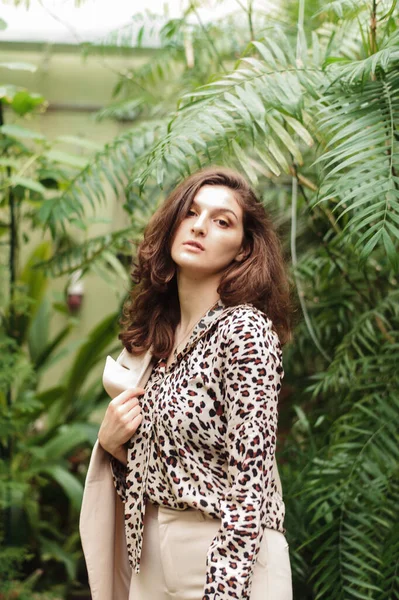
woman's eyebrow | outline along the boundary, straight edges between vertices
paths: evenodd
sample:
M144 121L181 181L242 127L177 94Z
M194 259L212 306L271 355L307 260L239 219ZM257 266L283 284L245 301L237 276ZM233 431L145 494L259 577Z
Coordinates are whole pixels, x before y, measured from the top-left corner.
M233 214L237 221L238 220L237 216L234 212L234 211L228 208L222 207L214 207L212 210L212 212L216 213L217 212L227 212ZM201 208L201 207L194 199L192 202L192 205L194 205Z

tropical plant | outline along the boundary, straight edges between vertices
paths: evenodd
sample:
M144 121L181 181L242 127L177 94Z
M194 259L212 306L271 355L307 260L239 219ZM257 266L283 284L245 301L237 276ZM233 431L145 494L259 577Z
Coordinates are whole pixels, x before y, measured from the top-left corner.
M138 239L147 220L166 190L195 168L220 161L241 169L256 187L281 234L303 319L298 314L294 342L284 347L285 395L281 416L285 438L279 453L287 510L287 536L290 542L296 598L331 600L389 600L399 598L399 553L396 508L399 498L398 459L398 309L397 286L399 222L398 135L399 86L398 9L396 0L336 0L327 4L319 0L293 0L265 15L255 10L252 2L241 8L233 36L224 23L192 27L187 17L196 13L195 3L182 20L164 24L161 50L142 69L123 74L115 91L117 102L98 115L132 120L132 128L101 149L54 197L41 202L38 219L57 239L71 221L83 228L87 219L86 204L101 206L106 181L121 195L131 224L109 236L90 239L40 262L46 269L58 274L106 262L111 256L131 253L125 239ZM126 45L129 36L118 38L116 31L110 44ZM145 26L141 26L135 43L145 38ZM106 40L101 52L116 51Z
M167 188L198 167L219 161L241 168L257 188L280 231L292 263L291 273L303 319L297 319L294 343L285 348L286 389L296 390L287 403L294 424L280 452L287 508L287 534L291 544L295 587L303 598L342 600L361 598L378 600L399 598L399 558L395 512L398 501L398 381L396 371L398 356L398 311L397 284L399 223L398 134L399 113L398 42L398 9L396 1L337 0L331 3L292 1L258 26L249 28L235 67L225 63L196 86L183 85L175 107L167 114L141 111L141 121L96 156L92 168L81 172L55 205L49 206L45 217L50 224L83 210L79 192L83 184L96 204L101 200L99 171L105 163L107 180L123 186L133 223L142 222L158 203L157 188ZM125 100L141 106L139 84L146 80L133 75ZM85 259L90 245L99 241L89 241L74 251L74 269ZM50 261L61 272L68 269L69 252ZM140 228L131 228L132 236L140 235ZM183 19L179 26L181 32L187 26ZM119 178L122 163L125 178Z
M98 378L91 382L90 375L107 348L115 341L117 314L108 315L84 340L68 344L68 336L79 321L68 313L64 300L52 302L49 295L49 275L38 268L38 264L48 259L55 252L73 247L76 242L66 230L51 240L45 234L26 259L21 258L20 245L30 242L39 225L37 214L43 204L61 192L76 169L86 165L87 159L59 149L59 145L75 144L91 149L96 145L75 138L62 138L51 144L41 135L20 123L20 118L43 108L44 100L40 95L31 93L27 90L5 85L1 88L0 111L0 198L1 240L4 260L1 266L0 338L0 536L2 543L0 554L0 597L24 600L39 598L37 587L52 590L54 599L74 585L82 556L77 527L77 520L83 491L81 465L97 437L98 423L91 420L94 409L101 410L106 396ZM71 366L53 387L43 389L42 378L48 368L73 351L75 356ZM63 313L65 326L55 335L50 336L50 317L57 311ZM115 268L120 278L122 268L112 255L107 261L108 272ZM99 265L96 272L106 275ZM4 114L12 122L4 123ZM16 65L25 70L29 65ZM5 114L4 105L10 109Z
M33 598L36 585L55 591L54 580L72 586L77 578L77 571L82 557L77 528L77 521L83 492L81 467L97 437L98 423L93 418L93 411L104 411L106 399L99 377L91 381L91 373L111 344L115 345L117 314L108 315L83 341L66 344L68 335L79 321L68 316L66 326L53 337L49 337L49 321L58 306L48 301L48 280L39 277L32 265L34 259L43 258L43 248L49 243L42 243L34 250L19 278L19 285L25 284L24 293L20 292L18 303L14 303L13 338L3 330L0 341L0 438L2 454L0 469L0 507L3 512L0 527L5 546L0 555L3 573L0 585L0 593L8 599L8 591L15 593L20 588L19 596L10 594L10 598ZM71 365L54 387L43 387L40 380L49 367L72 351L75 355ZM23 575L30 572L30 576L22 584Z
M55 337L49 338L48 325L56 306L50 303L43 287L48 285L48 280L37 286L37 270L32 268L30 256L24 270L36 284L36 288L25 292L29 308L36 307L35 314L18 312L14 324L14 339L3 333L0 345L1 400L0 411L0 440L3 455L0 470L0 508L4 511L0 531L4 538L5 548L0 554L3 574L0 592L6 599L9 590L11 598L35 598L37 587L60 592L75 585L82 557L77 526L77 522L83 491L82 478L84 474L82 467L97 437L98 423L93 417L94 410L100 413L105 409L106 397L99 378L91 378L92 369L102 360L106 350L115 346L117 314L108 315L83 341L66 344L68 334L77 323L76 319L70 318L65 327ZM71 365L54 387L43 387L40 380L48 368L73 350L75 356ZM31 576L23 583L23 575L30 572ZM33 254L36 258L43 255L35 249ZM11 394L12 402L5 401Z

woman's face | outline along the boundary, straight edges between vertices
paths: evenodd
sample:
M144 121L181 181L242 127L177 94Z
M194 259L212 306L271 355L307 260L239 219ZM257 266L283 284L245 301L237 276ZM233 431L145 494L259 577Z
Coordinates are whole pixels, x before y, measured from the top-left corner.
M187 212L174 235L171 250L171 255L173 260L182 272L196 276L209 276L222 273L233 260L239 260L243 258L242 244L244 239L243 218L243 211L229 188L222 186L205 185L199 190Z

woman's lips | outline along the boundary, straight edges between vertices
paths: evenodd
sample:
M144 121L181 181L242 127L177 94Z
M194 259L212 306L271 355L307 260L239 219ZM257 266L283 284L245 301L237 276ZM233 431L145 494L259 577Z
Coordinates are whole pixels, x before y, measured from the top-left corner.
M198 253L203 251L204 249L202 246L202 245L191 242L185 242L183 245Z

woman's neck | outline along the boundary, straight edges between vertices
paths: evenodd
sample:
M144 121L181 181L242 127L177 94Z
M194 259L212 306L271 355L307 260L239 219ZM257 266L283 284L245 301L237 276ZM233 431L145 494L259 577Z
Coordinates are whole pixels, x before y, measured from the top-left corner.
M180 322L178 326L179 334L182 335L191 328L193 324L200 320L203 315L221 298L217 292L217 288L219 284L220 276L216 279L203 281L193 281L178 275L177 281L178 285L178 292L180 308Z

